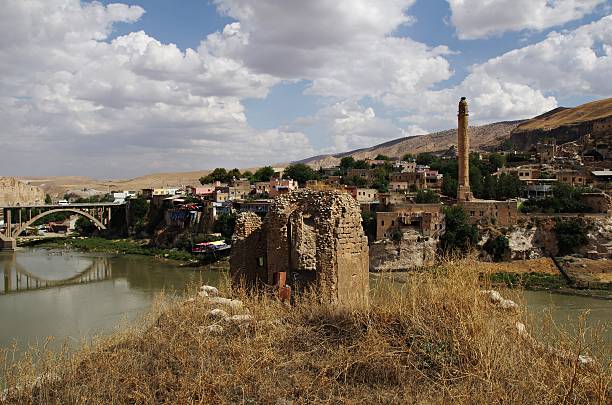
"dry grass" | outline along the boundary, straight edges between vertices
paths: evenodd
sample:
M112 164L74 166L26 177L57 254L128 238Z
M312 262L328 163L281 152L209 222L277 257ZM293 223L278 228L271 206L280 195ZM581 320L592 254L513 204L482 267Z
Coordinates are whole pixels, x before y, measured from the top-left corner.
M587 353L606 361L611 358L610 348L601 344L596 347L586 345L584 333L575 338L552 333L547 337L556 340L558 348L574 354L576 361L563 359L528 343L516 333L515 321L531 324L523 312L509 313L495 308L482 297L478 274L466 264L448 264L439 271L417 273L402 285L381 284L375 289L369 310L350 311L332 308L306 297L291 308L264 296L242 297L255 321L241 325L215 320L207 314L212 307L204 298L183 304L162 300L144 329L129 331L105 340L70 357L54 358L42 353L38 368L28 361L5 367L5 377L9 385L20 384L23 389L10 391L9 403L153 404L232 403L513 403L517 404L610 403L611 380L609 363L583 367L577 364L577 355ZM226 328L222 334L200 333L199 327L221 323ZM36 375L47 375L34 386L27 384ZM521 294L502 291L503 295Z

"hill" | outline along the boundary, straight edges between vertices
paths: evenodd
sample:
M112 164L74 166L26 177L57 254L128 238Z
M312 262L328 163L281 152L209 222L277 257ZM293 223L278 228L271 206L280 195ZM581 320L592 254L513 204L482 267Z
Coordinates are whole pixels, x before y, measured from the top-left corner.
M598 142L612 143L610 131L598 133L592 129L594 124L612 119L612 98L587 103L573 108L559 107L528 120L508 121L470 127L470 140L472 149L490 149L496 147L509 138L519 150L529 150L539 139L552 137L556 138L558 144L576 140L584 134L593 134L593 138ZM356 159L373 158L379 154L395 157L400 157L407 153L416 154L426 152L443 151L456 144L456 129L447 130L428 134L401 138L366 148L359 149L337 154L320 155L301 160L295 163L304 163L314 167L328 167L337 165L342 157L351 156Z
M143 188L154 188L187 185L195 185L199 184L199 178L208 174L211 170L203 170L199 171L166 173L156 173L142 176L131 179L105 180L99 180L88 177L78 176L36 177L24 177L20 179L33 186L37 186L55 198L62 196L68 192L73 192L82 196L86 196L120 190L139 190Z
M352 156L356 159L373 158L379 154L395 157L400 157L407 153L415 154L424 152L443 151L456 144L457 133L455 128L447 130L424 135L406 137L386 142L369 148L359 149L343 153L317 156L302 160L298 162L307 164L314 167L327 167L337 165L342 157ZM479 126L473 126L469 127L472 148L483 149L494 148L510 136L511 132L524 121L506 121Z
M598 131L593 129L595 124L612 120L612 98L587 103L573 108L558 108L536 117L521 124L513 130L510 138L514 145L521 149L528 149L543 138L555 138L558 144L578 140L582 135L591 134L593 139L600 143L610 143L612 139L612 132L608 131Z

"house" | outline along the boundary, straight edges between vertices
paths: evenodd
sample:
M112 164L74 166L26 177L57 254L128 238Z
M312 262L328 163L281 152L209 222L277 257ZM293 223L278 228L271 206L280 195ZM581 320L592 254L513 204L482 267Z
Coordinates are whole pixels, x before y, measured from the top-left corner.
M468 215L468 222L472 224L481 223L488 223L504 227L509 227L515 225L518 219L518 212L517 201L510 200L506 201L484 200L469 200L465 201L459 201L458 205L462 206Z
M392 205L387 212L376 212L376 239L379 240L392 237L395 232L404 232L410 229L417 230L424 236L437 238L444 232L445 226L445 220L442 204L400 204L396 205Z
M544 199L552 195L554 186L557 182L557 179L539 179L531 179L523 180L526 186L527 198L531 199L540 200Z
M298 189L298 182L294 180L290 179L270 179L270 189L269 194L271 198L276 198L278 195L285 194Z
M556 172L556 178L559 182L571 185L577 187L582 187L586 186L587 180L587 176L575 170L565 170Z
M365 181L369 183L374 179L376 175L376 171L372 169L360 169L352 168L347 171L347 178L352 178L356 177L364 179Z
M555 159L557 152L556 139L547 139L537 143L536 147L536 151L538 159L540 163L550 163Z
M594 187L606 191L612 189L612 170L608 169L602 170L591 171L591 181Z
M208 196L213 194L216 188L217 187L213 184L209 184L200 186L193 187L189 187L189 192L191 195L202 196Z
M274 199L258 199L258 200L235 202L234 207L238 212L252 212L260 214L266 214Z
M412 190L423 189L427 188L426 177L426 173L423 171L417 172L413 172L391 173L389 177L389 190L396 191L407 191Z
M378 190L369 188L356 188L356 195L355 197L357 201L361 203L372 202L376 201L377 199Z
M267 182L256 182L255 184L255 188L256 194L261 195L265 195L269 194L270 188L270 183L269 181Z

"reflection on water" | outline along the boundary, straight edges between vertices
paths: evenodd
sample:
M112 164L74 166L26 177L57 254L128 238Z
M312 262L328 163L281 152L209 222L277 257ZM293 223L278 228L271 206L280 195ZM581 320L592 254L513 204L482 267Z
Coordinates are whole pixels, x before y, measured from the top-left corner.
M0 274L3 281L0 287L0 294L25 291L64 285L86 283L108 279L112 277L111 266L107 257L93 257L89 258L78 254L59 252L42 256L34 252L20 253L13 252L0 255Z
M56 252L39 249L0 254L0 347L8 347L16 340L19 350L31 344L44 342L49 335L55 337L55 348L63 341L78 341L96 334L107 332L147 311L158 293L162 291L174 294L182 294L189 286L202 283L219 285L226 273L227 263L192 269L181 268L177 264L140 256L118 256L71 252Z

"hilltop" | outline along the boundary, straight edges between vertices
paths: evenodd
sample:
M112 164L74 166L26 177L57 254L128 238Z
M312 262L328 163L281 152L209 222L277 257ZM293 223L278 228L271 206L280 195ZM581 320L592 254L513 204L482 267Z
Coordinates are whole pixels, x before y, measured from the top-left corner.
M456 144L457 133L456 128L428 134L406 137L379 144L369 148L359 149L343 153L317 156L298 161L314 167L325 167L337 165L342 157L351 156L356 159L373 158L379 154L396 157L400 157L407 153L416 154L426 152L443 151ZM471 147L483 149L495 147L508 138L513 130L524 121L506 121L479 126L470 126Z
M538 116L519 125L512 132L510 139L515 146L522 149L527 149L541 139L546 138L555 138L558 144L578 140L582 135L591 134L593 140L597 140L598 143L612 143L611 131L594 131L594 123L609 122L612 118L612 98L587 103L573 108L566 108L560 107Z

